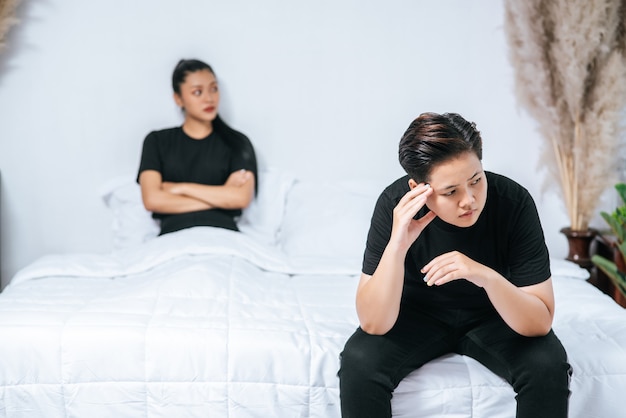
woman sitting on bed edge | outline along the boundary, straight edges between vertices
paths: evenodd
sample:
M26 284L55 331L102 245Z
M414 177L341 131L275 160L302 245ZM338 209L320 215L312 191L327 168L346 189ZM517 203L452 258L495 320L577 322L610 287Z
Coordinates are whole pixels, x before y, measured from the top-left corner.
M564 348L552 329L555 305L548 252L535 203L527 190L509 178L484 170L482 166L482 138L475 124L454 113L423 113L413 121L400 140L399 160L407 175L398 179L384 190L376 203L365 248L361 277L357 289L356 308L360 326L348 340L341 355L340 380L342 418L392 417L391 400L395 389L408 374L444 354L455 353L471 357L508 382L517 394L516 418L564 418L568 416L569 381L572 371Z
M182 126L150 132L144 140L138 177L144 205L161 224L160 235L195 226L212 226L238 230L235 219L252 200L256 189L257 167L253 146L245 135L229 127L218 115L220 95L215 74L210 66L200 60L180 60L173 72L172 81L175 102L185 114Z

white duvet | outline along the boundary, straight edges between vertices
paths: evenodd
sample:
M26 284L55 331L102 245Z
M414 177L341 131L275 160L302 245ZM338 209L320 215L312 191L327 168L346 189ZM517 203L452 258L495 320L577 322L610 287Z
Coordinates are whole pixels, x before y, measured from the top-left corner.
M358 324L354 308L354 296L360 267L355 260L318 258L291 260L275 247L262 245L244 234L214 228L197 227L160 237L137 247L109 255L47 256L19 272L0 296L0 417L48 418L63 417L339 417L338 358L343 345ZM555 261L553 267L557 304L555 330L566 347L574 368L570 417L626 417L621 401L626 385L626 312L584 281L577 266ZM471 359L453 354L436 360L410 375L401 383L393 397L394 417L514 417L515 399L510 386Z

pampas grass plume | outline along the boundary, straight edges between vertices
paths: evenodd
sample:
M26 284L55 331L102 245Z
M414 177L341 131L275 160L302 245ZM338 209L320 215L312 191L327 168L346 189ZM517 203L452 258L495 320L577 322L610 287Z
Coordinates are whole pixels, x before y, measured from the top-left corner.
M17 19L14 17L16 9L20 0L0 0L0 52L6 47L6 37L8 32L11 27L17 23Z
M571 230L587 230L601 196L615 181L624 127L622 121L626 104L626 0L505 0L505 31L509 48L509 58L515 70L515 92L519 102L537 122L540 135L545 140L540 161L547 171L545 187L558 186L568 212Z

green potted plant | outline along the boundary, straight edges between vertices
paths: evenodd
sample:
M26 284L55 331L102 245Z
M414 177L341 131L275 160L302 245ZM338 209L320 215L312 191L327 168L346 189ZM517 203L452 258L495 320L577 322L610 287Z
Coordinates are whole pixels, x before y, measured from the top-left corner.
M626 183L619 183L614 186L620 197L622 202L621 206L618 206L613 213L601 212L600 214L610 227L615 239L613 261L597 254L592 256L592 262L608 276L616 287L625 298L626 296Z

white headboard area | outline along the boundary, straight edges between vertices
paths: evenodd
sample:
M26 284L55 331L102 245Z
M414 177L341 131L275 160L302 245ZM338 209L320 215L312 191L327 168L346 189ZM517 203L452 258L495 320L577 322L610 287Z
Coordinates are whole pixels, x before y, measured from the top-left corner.
M560 201L553 194L541 192L543 173L538 165L540 141L533 120L517 106L513 90L513 71L507 58L502 1L326 0L311 1L253 0L191 0L180 2L153 0L90 2L75 0L23 0L18 11L19 24L12 28L5 51L0 52L0 167L1 176L0 257L2 284L6 285L15 272L46 253L107 252L112 249L111 215L101 198L102 187L115 177L136 175L143 140L148 131L178 125L183 120L172 99L171 72L180 58L199 58L213 66L222 90L221 115L230 125L248 135L256 149L261 168L285 169L302 179L326 181L390 181L403 174L397 160L397 143L410 122L423 111L457 112L476 123L484 139L484 168L512 177L527 187L537 202L552 255L564 258L567 242L558 230L569 222Z

